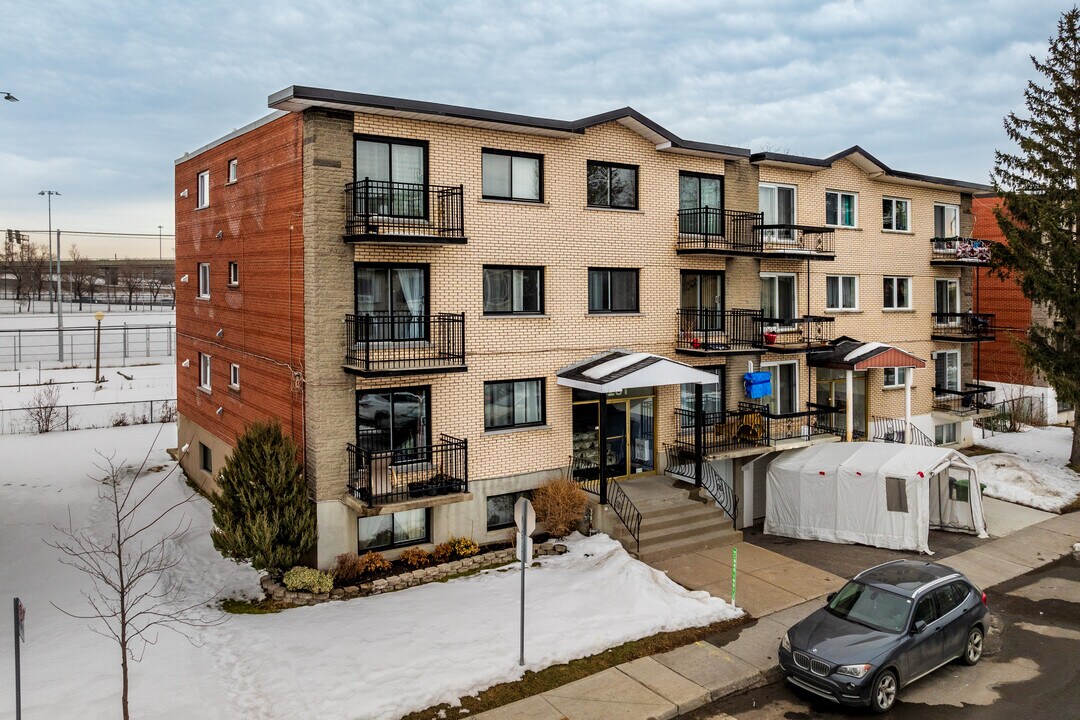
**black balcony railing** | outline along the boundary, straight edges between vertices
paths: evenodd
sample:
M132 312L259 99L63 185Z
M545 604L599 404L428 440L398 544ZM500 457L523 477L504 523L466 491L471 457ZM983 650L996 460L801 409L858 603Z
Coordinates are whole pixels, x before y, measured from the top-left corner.
M464 313L441 313L436 315L376 314L348 315L345 319L346 351L345 365L361 374L396 374L428 371L445 372L465 369Z
M466 241L463 218L463 187L390 182L367 179L346 184L346 216L345 239L350 242L438 243L462 243Z
M781 441L795 439L809 440L815 437L842 434L843 412L834 407L809 403L806 410L793 413L772 413L767 405L741 401L735 410L703 413L703 430L701 434L702 456L753 447L770 447ZM675 445L685 452L693 452L697 441L695 411L686 409L675 409L676 430Z
M676 350L681 352L706 354L716 352L746 351L755 349L753 320L758 311L743 309L733 309L728 311L688 308L678 309L679 331L676 341Z
M950 237L946 238L936 237L931 239L932 252L931 257L931 263L939 265L980 266L989 265L991 260L991 242L984 240L961 237Z
M786 318L764 317L759 315L752 318L753 327L752 335L755 346L774 352L804 352L810 350L827 348L834 337L835 318L822 316L806 316L798 318Z
M371 449L351 444L347 446L349 457L349 493L369 506L392 504L468 492L468 465L467 440L441 435L437 444L395 449Z
M988 412L993 412L995 407L991 400L995 392L994 387L969 383L965 383L963 390L957 390L935 386L933 390L934 394L933 409L964 416Z
M994 329L995 314L985 313L966 312L962 313L933 313L933 320L932 339L938 340L961 341L978 341L993 340L995 336Z
M833 228L818 227L792 224L758 224L753 227L762 255L774 255L796 257L816 257L820 259L831 259L835 257L834 237L835 233Z
M920 445L933 447L937 444L917 427L903 418L872 416L872 440L877 442Z
M816 437L842 434L843 422L843 412L837 407L808 403L806 410L788 413L772 413L767 406L740 401L739 408L746 410L757 409L762 415L770 442L774 445L781 441L798 439L806 441Z
M751 255L759 254L760 250L753 228L762 222L762 213L744 211L724 210L717 208L703 207L679 209L678 214L678 227L677 250L685 252L703 252L719 254L729 253Z

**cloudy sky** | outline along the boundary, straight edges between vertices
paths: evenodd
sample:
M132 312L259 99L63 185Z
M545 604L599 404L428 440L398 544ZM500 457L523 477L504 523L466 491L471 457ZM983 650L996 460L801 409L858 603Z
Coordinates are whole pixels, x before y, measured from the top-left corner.
M822 157L857 143L894 168L986 183L995 148L1006 145L1001 120L1008 111L1021 109L1023 85L1033 74L1028 55L1042 56L1064 3L1045 0L834 0L715 0L478 2L369 1L151 2L1 0L0 89L18 96L20 103L0 103L0 229L46 227L44 188L60 191L53 205L54 228L156 234L159 225L172 232L174 159L267 113L267 95L294 84L442 102L570 120L630 104L684 138ZM84 254L157 255L157 239L137 241L81 237Z

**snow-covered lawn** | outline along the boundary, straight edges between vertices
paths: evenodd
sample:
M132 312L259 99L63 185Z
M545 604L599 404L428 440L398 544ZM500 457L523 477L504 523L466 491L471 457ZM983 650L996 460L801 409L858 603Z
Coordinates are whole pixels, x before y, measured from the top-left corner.
M91 308L90 304L86 303L82 312L72 312L65 301L63 320L65 327L93 327L96 323L95 312L99 310L106 313L103 326L121 325L125 323L129 325L164 325L170 323L175 325L175 312L170 310L160 311L127 311L116 305L110 309L105 305L96 305ZM35 301L35 313L12 313L10 301L0 310L0 330L43 328L55 328L57 324L57 315L47 313L48 303L47 299L41 306Z
M1067 467L1071 447L1072 429L1060 427L1032 427L1018 433L1000 433L976 439L979 444L1000 452L972 458L978 467L980 482L986 486L985 495L1003 500L1057 513L1080 495L1080 476Z
M632 639L736 617L741 612L707 593L684 590L661 573L631 558L618 543L604 536L569 538L567 555L546 557L527 574L526 667L517 666L519 572L515 566L380 596L295 609L272 615L230 616L225 624L197 630L200 648L166 632L133 669L132 703L135 716L161 718L392 718L520 677L526 669L536 670L597 652ZM95 448L136 463L154 442L150 467L163 466L139 482L150 482L173 465L163 450L177 442L171 424L154 443L157 425L0 438L0 558L5 596L20 596L28 608L27 640L23 654L23 694L26 717L112 717L118 715L119 667L115 646L49 605L81 609L80 591L89 581L56 561L58 553L42 540L56 537L53 525L90 525L106 532L106 517L92 478ZM209 505L200 498L183 509L191 523L181 573L191 596L206 597L224 588L225 597L258 591L256 572L221 559L209 544ZM164 506L188 492L179 477L166 483L154 505ZM0 677L12 677L11 653L0 655Z

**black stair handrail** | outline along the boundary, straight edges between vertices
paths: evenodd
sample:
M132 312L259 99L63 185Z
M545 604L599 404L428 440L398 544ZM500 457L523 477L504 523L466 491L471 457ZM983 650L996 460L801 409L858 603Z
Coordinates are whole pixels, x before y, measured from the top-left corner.
M701 484L715 500L717 504L733 521L737 522L738 504L738 499L734 492L733 486L729 485L710 463L701 457L702 475ZM670 444L664 444L668 459L667 470L670 474L685 478L692 482L696 481L695 470L698 459L694 453L676 445ZM688 471L682 468L689 464Z
M902 418L895 418L879 416L872 416L873 435L872 440L877 442L906 444L905 429L911 436L913 441L909 444L933 447L937 445L930 437L913 424L906 421Z
M634 539L638 553L640 554L640 529L642 521L641 513L617 482L609 481L607 484L608 504ZM599 481L599 464L580 455L571 455L567 471L567 478L589 493L600 497Z

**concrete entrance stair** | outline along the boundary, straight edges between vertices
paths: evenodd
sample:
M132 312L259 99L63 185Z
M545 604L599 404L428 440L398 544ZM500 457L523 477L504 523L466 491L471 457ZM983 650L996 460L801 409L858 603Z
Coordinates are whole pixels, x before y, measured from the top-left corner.
M624 526L614 518L613 535L644 562L653 563L688 553L733 544L742 540L742 532L734 529L732 520L714 501L706 490L663 476L647 477L620 482L621 487L641 513L640 549Z

